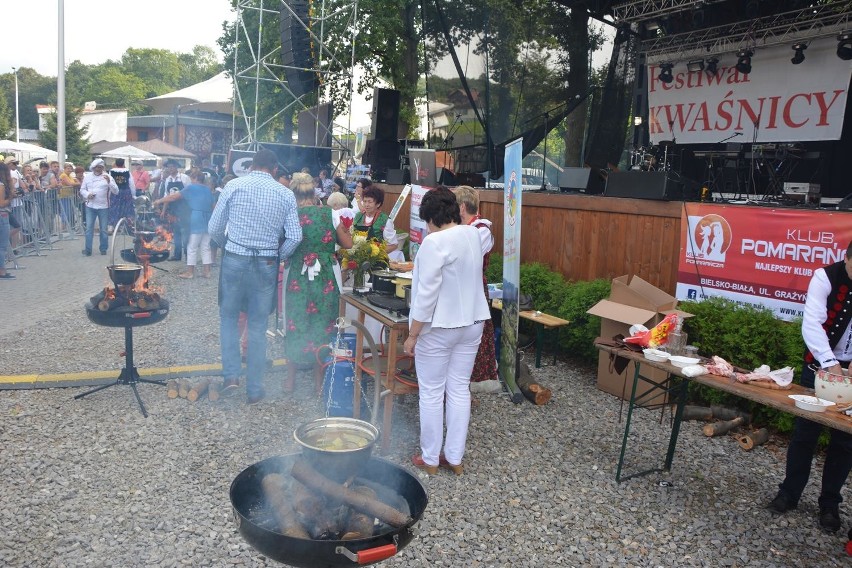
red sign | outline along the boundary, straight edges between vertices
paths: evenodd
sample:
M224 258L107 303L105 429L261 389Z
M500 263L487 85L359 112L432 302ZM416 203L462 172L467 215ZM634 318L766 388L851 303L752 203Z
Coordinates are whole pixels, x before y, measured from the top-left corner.
M680 299L700 300L713 296L721 296L743 304L762 306L773 310L778 318L788 321L801 316L809 282L814 270L844 259L847 247L852 239L852 214L839 212L686 203L682 215L682 233L676 296Z

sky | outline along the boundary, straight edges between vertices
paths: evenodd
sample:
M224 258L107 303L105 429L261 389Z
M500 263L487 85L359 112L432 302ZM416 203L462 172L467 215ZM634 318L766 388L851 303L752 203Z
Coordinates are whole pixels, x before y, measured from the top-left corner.
M116 0L64 0L65 37L65 64L78 60L85 64L100 64L109 59L118 60L128 47L166 49L177 52L190 52L195 45L207 45L219 53L216 41L222 32L222 22L236 19L236 14L231 9L229 0L146 0L142 1ZM3 0L3 41L4 49L0 50L0 72L10 72L12 67L30 67L44 75L56 76L58 69L58 0Z
M165 49L176 52L190 52L195 45L209 46L222 58L216 42L222 32L222 22L237 20L229 0L64 0L65 35L64 60L66 65L76 60L86 64L101 64L109 59L118 60L129 47ZM3 0L3 47L0 51L0 73L11 72L12 68L31 67L43 75L56 76L58 71L58 0ZM354 98L351 127L369 126L372 103L361 97ZM594 63L596 67L607 62L612 48L608 46L595 54ZM348 124L347 116L339 116L334 122L343 125ZM478 76L482 69L468 69L472 76ZM452 69L449 64L439 68Z

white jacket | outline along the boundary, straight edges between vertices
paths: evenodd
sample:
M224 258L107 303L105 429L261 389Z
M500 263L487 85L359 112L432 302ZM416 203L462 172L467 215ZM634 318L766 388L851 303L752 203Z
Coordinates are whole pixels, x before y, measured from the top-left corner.
M425 238L416 255L413 275L411 308L409 318L426 323L420 333L427 333L431 327L446 328L464 327L491 318L484 292L482 269L482 250L479 232L474 226L461 225L432 233Z
M112 177L105 173L101 175L96 175L92 172L87 172L81 184L79 192L81 196L86 202L86 206L95 209L105 209L109 207L109 203L108 194L119 194L119 189ZM92 200L88 199L91 194Z

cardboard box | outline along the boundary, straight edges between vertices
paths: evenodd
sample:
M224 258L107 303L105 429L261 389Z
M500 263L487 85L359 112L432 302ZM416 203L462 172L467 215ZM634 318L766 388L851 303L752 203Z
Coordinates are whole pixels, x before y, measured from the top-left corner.
M586 312L601 317L601 328L600 337L608 339L620 334L628 337L630 325L642 324L649 328L657 324L668 314L676 313L683 317L688 317L692 315L677 309L677 299L637 276L624 275L613 280L610 297L597 303ZM631 362L621 374L616 373L610 364L610 353L600 352L597 379L598 389L629 400L636 365ZM666 372L646 366L642 371L642 375L659 382L666 378ZM650 395L643 405L662 404L666 402L666 394L661 391L657 396ZM637 386L637 395L655 387L650 383L641 380Z

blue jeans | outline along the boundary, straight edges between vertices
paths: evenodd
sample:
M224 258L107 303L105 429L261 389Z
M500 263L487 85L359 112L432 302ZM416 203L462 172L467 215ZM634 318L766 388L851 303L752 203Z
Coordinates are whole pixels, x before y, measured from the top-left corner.
M239 377L241 369L238 323L240 311L246 311L248 321L248 335L246 388L248 397L263 395L263 376L266 363L266 333L269 315L274 308L275 292L277 288L278 266L277 259L256 258L237 256L226 253L221 262L219 297L220 327L220 337L223 373L225 379L235 379Z
M85 242L85 252L92 252L94 227L95 219L98 218L99 230L99 251L106 252L108 248L108 238L107 229L109 208L96 209L86 206L85 209L86 219Z
M0 211L0 268L4 268L5 264L7 251L10 243L9 239L10 237L10 233L9 212L5 211Z

